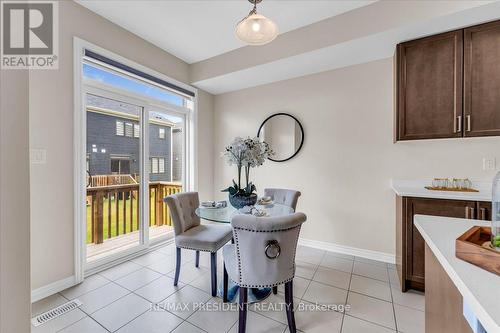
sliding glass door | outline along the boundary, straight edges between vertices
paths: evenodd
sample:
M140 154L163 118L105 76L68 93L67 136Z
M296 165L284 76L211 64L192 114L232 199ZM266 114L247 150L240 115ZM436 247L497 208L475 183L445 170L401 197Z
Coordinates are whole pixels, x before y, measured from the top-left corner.
M114 256L127 250L141 247L144 229L141 223L141 184L143 149L141 129L144 117L144 107L135 103L126 102L123 97L93 88L91 93L87 93L85 98L86 118L86 143L87 175L86 222L87 262L94 262L110 256Z
M183 188L185 160L184 156L185 134L185 115L169 111L159 107L152 107L148 113L149 143L149 162L150 211L149 228L149 237L151 241L158 241L167 236L173 230L172 221L168 207L163 201L163 198L171 194L181 192Z
M187 150L187 125L194 103L191 97L186 97L94 61L83 61L83 70L85 122L86 198L85 202L86 258L86 268L94 270L158 243L173 237L172 221L169 210L163 200L166 196L183 191L187 183L186 171L189 165Z

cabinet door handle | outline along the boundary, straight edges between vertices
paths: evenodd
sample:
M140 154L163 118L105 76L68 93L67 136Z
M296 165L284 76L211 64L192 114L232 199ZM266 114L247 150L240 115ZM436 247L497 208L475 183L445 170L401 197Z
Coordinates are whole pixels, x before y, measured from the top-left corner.
M470 217L471 219L475 219L475 208L470 208Z
M458 116L456 117L455 128L455 133L458 133L462 131L462 116Z
M486 213L486 208L480 208L481 217L479 218L482 220L487 220Z
M475 209L471 207L465 207L465 218L468 219L474 219L475 217Z
M471 115L467 115L466 118L467 127L466 131L469 132L471 131Z

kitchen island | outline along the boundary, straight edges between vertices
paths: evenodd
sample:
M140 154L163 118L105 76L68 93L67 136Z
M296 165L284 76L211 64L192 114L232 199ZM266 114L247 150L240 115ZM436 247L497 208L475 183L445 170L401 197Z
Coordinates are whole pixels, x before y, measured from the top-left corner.
M426 333L441 332L482 332L479 324L489 333L495 333L500 332L500 276L494 274L455 257L455 240L474 225L487 226L491 224L484 221L421 215L415 215L414 219L416 227L425 241L425 283L426 287L425 302ZM468 314L469 322L463 317L464 310Z

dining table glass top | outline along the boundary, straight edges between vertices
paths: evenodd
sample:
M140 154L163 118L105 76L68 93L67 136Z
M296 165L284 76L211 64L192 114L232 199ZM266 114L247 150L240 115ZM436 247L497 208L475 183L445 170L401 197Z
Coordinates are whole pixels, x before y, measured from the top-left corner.
M234 216L240 214L245 214L232 206L228 204L228 207L218 208L209 208L201 207L197 208L195 212L198 217L205 220L222 223L230 223ZM295 211L291 207L281 204L274 203L269 205L255 205L256 209L263 210L267 213L265 217L274 217L292 214Z

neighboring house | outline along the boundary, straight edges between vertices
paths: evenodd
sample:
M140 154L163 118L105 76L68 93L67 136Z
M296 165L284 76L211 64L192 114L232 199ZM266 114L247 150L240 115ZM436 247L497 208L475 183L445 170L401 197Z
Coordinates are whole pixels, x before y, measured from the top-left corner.
M99 175L128 174L135 176L139 174L139 141L140 131L138 111L133 110L134 106L121 103L117 105L102 105L117 103L97 97L90 96L87 100L87 169L91 176ZM173 142L179 141L176 147L182 149L179 139L172 139L173 133L179 133L180 129L175 129L173 123L160 119L149 119L149 150L150 160L148 173L150 181L180 181L181 167L176 166L175 176L172 175L172 152ZM174 165L181 163L180 153L176 152ZM113 107L107 108L102 106Z
M173 168L172 173L172 180L176 182L182 182L182 130L179 128L173 128L172 139L172 149L173 153L172 168Z

